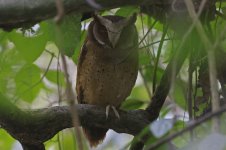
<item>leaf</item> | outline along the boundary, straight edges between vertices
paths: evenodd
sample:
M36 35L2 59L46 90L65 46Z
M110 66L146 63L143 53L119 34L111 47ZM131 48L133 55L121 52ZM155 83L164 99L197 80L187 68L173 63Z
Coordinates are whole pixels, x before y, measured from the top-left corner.
M7 150L12 149L12 146L15 141L16 140L12 138L5 130L1 129L0 130L0 149L3 150Z
M67 150L72 149L76 149L76 147L77 143L74 141L78 141L73 138L75 138L73 132L74 134L74 130L72 129L66 129L68 130L64 130L63 133L64 140L63 141L63 148L61 148Z
M44 34L38 35L37 35L30 37L25 37L22 33L18 33L14 31L15 32L10 33L9 38L14 44L16 48L20 53L23 58L29 63L31 63L35 61L42 53L44 51L47 40L46 39L43 35Z
M58 30L56 31L56 35L55 40L56 44L64 54L70 57L72 57L75 52L75 48L76 50L78 46L80 49L81 31L81 15L73 14L72 14L64 17L59 26Z
M185 95L186 84L182 81L180 81L178 80L175 85L174 89L173 94L174 97L173 97L175 101L178 105L184 109L186 109L186 104L187 106L186 102Z
M138 109L143 106L144 102L138 99L128 99L122 103L121 108L124 110L131 110Z
M139 50L139 64L142 65L146 65L151 64L151 57L147 52L147 50L146 52L143 48L140 52Z
M41 79L41 71L36 65L32 64L28 65L25 65L17 74L15 78L16 86L17 95L23 99L24 100L28 102L32 102L36 97L39 93L41 89L43 86L42 82L40 81Z
M225 6L221 8L222 11L225 16L226 12L226 7Z
M149 100L149 97L146 91L146 88L145 87L141 85L142 86L138 86L134 87L129 98L132 99Z
M82 45L83 45L87 35L87 31L83 31L83 35L82 33L81 38L79 46L77 46L75 51L72 57L73 62L76 64L78 64L79 55L81 50Z
M1 44L3 40L4 42L6 35L7 37L7 33L2 31L0 28L0 40Z
M25 62L21 61L21 58L17 51L13 48L11 49L7 49L7 44L5 43L4 45L2 42L2 47L3 45L4 49L3 51L0 51L0 92L4 93L7 92L11 94L13 94L13 90L9 90L12 88L12 81L14 78L16 73L22 64L23 63Z
M157 120L153 122L150 126L150 129L154 136L158 138L162 137L164 135L173 128L174 123L174 119L160 119L162 120Z
M63 72L62 72L55 70L49 70L46 75L45 77L50 81L56 84L60 83L58 84L63 85L65 86L65 79L64 81L65 78Z
M138 7L128 6L124 7L123 7L118 10L117 11L115 14L116 15L126 17L133 15L133 14L138 12L139 11Z

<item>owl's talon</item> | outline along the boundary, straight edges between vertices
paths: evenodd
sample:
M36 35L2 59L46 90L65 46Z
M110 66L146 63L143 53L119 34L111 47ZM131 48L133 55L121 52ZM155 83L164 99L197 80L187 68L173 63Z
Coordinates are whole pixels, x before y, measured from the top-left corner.
M119 120L120 118L120 116L118 112L114 106L112 106L112 108L116 116L116 118L117 116Z
M106 119L108 119L110 109L111 107L114 112L115 116L119 119L120 119L120 116L117 110L114 106L109 105L107 106L106 107Z
M110 105L106 106L106 120L108 118L110 107Z

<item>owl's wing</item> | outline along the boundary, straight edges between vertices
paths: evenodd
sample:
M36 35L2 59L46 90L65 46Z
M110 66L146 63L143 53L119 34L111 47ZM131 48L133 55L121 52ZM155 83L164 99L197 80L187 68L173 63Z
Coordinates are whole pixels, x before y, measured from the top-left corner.
M77 67L77 72L76 87L77 97L78 103L84 104L85 103L84 100L84 95L85 83L82 78L82 74L83 70L82 65L86 57L87 53L88 50L86 46L87 41L87 39L82 47L79 57L79 59Z

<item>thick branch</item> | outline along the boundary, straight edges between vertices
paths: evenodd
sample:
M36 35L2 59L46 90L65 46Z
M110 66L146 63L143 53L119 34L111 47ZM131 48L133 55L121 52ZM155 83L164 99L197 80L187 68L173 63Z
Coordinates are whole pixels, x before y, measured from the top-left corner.
M210 119L211 119L216 116L218 116L226 112L226 106L223 107L218 110L214 112L212 112L194 121L189 125L187 127L182 129L182 130L177 132L173 134L171 134L161 139L160 139L155 143L146 147L146 149L151 150L157 149L158 148L164 144L172 140L173 139L174 139L188 131L190 131L194 129L196 127Z
M8 29L19 27L26 24L30 25L53 17L56 15L56 7L55 0L4 0L0 1L0 27L2 27ZM123 6L134 5L139 6L145 4L145 5L150 4L156 4L171 3L172 0L163 1L149 0L116 0L112 1L102 0L91 0L94 2L100 6L100 8L95 8L88 3L90 0L62 0L64 5L65 10L64 8L66 14L72 12L77 13L81 13L93 11L97 10L104 10L112 8L122 7Z
M147 108L146 110L149 112L151 118L149 119L153 120L157 119L158 116L168 94L169 93L172 82L172 81L181 69L182 65L185 60L187 56L189 51L184 48L180 49L178 51L171 60L166 69L161 79L160 83L155 92L153 96L150 104Z
M36 145L41 144L51 138L57 133L65 128L69 128L73 126L72 124L70 110L68 106L59 106L55 107L36 110L23 111L19 109L9 102L5 97L0 95L0 123L1 127L8 131L14 138L25 144ZM109 128L114 130L119 133L126 133L134 135L138 134L141 130L149 124L148 115L146 111L142 110L136 110L127 112L123 111L120 111L120 119L116 118L114 114L115 113L111 113L106 121L105 108L101 108L96 106L88 105L76 105L80 119L81 125L95 126L105 128Z

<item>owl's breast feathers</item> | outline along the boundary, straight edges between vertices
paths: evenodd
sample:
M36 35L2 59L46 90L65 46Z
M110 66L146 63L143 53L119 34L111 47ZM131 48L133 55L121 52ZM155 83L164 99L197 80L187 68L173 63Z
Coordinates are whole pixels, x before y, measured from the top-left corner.
M119 62L112 61L113 58L108 55L100 56L101 54L107 52L92 41L87 41L83 47L80 56L78 67L77 80L77 84L76 88L79 102L84 103L97 105L104 106L110 105L118 107L126 98L130 93L135 83L137 75L138 65L138 56L136 48L133 50L121 60L116 60Z

